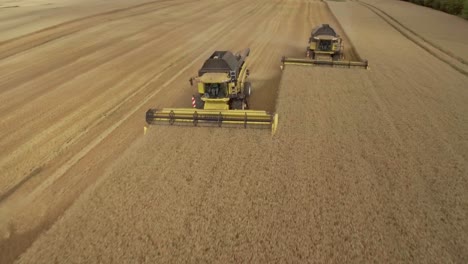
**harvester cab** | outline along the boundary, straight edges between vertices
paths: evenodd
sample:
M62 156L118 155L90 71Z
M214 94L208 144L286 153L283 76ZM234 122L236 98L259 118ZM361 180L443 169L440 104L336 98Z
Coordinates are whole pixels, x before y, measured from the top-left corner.
M341 37L336 33L334 29L327 24L322 24L314 29L311 33L309 40L309 44L305 55L311 59L332 60L339 60L343 58L343 46Z
M283 56L281 60L281 69L284 69L285 65L289 64L302 65L325 66L355 68L363 68L368 69L368 60L360 61L344 61L344 50L342 38L337 33L329 24L321 24L312 30L306 50L306 58L292 58Z
M201 109L220 110L239 109L243 110L248 109L248 98L251 92L251 84L247 80L250 71L247 68L246 59L250 53L250 49L246 49L234 55L231 51L215 51L203 65L199 71L197 77L191 79L191 85L197 84L197 94L194 95L195 101L195 108Z
M230 51L215 51L204 63L198 72L197 76L189 80L192 87L195 86L196 93L192 97L192 108L175 108L149 109L146 113L146 121L148 125L161 124L167 124L171 125L178 124L182 125L187 124L197 126L228 126L266 128L271 129L272 133L275 133L278 120L278 114L260 110L249 110L249 105L248 100L251 93L251 83L247 80L250 73L247 67L247 59L250 53L250 49L248 48L235 54Z

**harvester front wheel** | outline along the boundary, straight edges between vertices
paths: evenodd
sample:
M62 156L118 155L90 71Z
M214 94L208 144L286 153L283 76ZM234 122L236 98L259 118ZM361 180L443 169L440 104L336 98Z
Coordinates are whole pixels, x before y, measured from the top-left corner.
M341 54L339 53L335 53L334 55L333 53L332 60L335 61L339 61L341 58Z
M246 109L247 105L245 101L246 100L239 99L234 100L231 104L231 108L235 110L242 110Z
M245 82L244 85L244 93L245 97L250 97L251 93L251 83L249 82Z

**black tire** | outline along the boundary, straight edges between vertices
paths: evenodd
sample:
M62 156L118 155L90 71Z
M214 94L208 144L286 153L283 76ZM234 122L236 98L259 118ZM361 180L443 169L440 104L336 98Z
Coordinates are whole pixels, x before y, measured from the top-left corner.
M244 85L244 93L245 97L250 97L251 93L251 83L249 82L245 82Z
M231 108L237 110L242 110L243 108L243 100L237 99L235 99L231 104Z
M250 109L249 104L247 98L244 100L245 105L244 109L247 110L249 110Z
M333 61L339 61L341 58L341 54L339 53L335 53L332 57Z

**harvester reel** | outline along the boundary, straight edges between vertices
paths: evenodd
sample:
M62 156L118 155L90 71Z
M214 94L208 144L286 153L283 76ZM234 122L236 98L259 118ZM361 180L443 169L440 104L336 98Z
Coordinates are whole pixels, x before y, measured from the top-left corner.
M198 127L205 126L229 127L258 128L266 128L271 130L272 134L276 132L278 121L278 114L259 110L240 110L242 109L224 111L187 108L166 108L164 109L149 109L146 114L146 121L148 125L154 125L158 124L165 125L182 125L186 124ZM240 100L240 104L245 104L248 102ZM146 133L147 128L145 125L144 133Z
M325 61L310 59L294 58L282 56L280 68L284 70L285 65L289 64L290 65L303 65L320 66L337 67L350 68L354 68L369 69L369 64L367 60L359 61L349 61L339 60Z

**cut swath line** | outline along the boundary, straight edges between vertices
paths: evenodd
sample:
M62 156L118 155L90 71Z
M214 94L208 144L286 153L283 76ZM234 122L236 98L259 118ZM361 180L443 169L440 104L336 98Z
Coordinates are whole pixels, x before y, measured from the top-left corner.
M7 198L17 190L23 186L24 184L37 175L42 171L42 167L38 167L34 169L33 169L29 174L9 190L2 194L0 194L0 203Z

